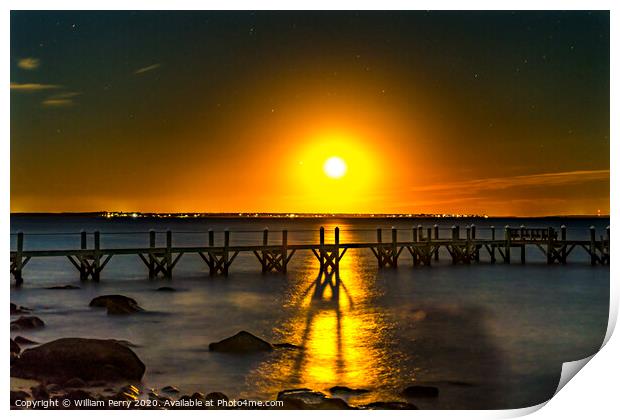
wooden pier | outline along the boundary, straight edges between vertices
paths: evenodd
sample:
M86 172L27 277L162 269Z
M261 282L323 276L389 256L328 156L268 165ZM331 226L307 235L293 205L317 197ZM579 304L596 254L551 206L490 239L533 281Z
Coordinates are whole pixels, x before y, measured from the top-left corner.
M26 250L25 245L25 235L21 232L16 234L16 250L10 252L10 270L18 287L23 283L23 270L32 258L55 257L66 257L77 270L82 281L99 281L101 272L115 255L136 255L146 266L149 278L163 277L171 278L175 267L184 254L198 254L207 265L211 276L221 275L226 276L239 253L253 253L260 263L262 273L286 273L289 262L297 251L311 251L319 263L319 277L339 280L339 264L349 249L370 249L375 256L380 269L398 267L399 260L405 249L412 256L413 266L431 266L433 261L438 261L440 248L447 250L453 264L464 264L479 263L481 254L486 253L493 264L500 260L505 264L511 264L511 252L516 249L520 255L520 264L526 264L526 248L536 248L545 256L547 264L567 264L570 255L577 248L582 248L589 256L591 266L610 264L610 231L608 226L604 235L597 239L595 227L589 228L589 239L573 240L567 238L567 229L564 225L558 231L551 227L546 228L506 227L499 231L490 226L490 238L477 238L476 225L466 226L464 236L459 226L452 226L449 237L441 238L438 225L425 228L421 226L413 227L406 240L398 235L402 229L391 228L391 241L383 242L384 229L376 228L376 242L340 243L340 229L335 227L333 243L326 243L324 227L319 228L319 243L297 244L288 244L288 230L282 230L280 244L269 245L269 229L263 231L262 243L255 245L231 245L231 231L225 229L223 244L216 245L213 229L206 232L208 241L204 246L172 246L173 231L165 231L166 247L156 247L156 231L149 231L149 244L143 248L100 248L101 232L92 232L93 248L87 248L88 235L84 230L80 234L80 248L61 250Z

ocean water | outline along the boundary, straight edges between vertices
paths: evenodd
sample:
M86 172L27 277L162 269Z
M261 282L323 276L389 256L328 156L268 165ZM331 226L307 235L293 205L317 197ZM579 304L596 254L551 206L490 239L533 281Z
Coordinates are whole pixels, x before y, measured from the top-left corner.
M175 268L172 280L148 280L146 267L137 256L114 256L102 273L101 282L80 283L78 273L66 258L36 258L25 267L23 288L11 287L11 301L30 308L47 323L44 329L18 333L39 342L70 336L129 340L147 368L143 383L145 387L177 386L183 393L222 391L232 398L273 399L282 388L306 387L325 392L336 385L370 389L370 393L347 398L353 405L376 401L408 401L427 409L521 408L549 400L558 385L562 363L587 357L600 348L606 331L609 305L609 266L590 267L587 254L576 247L565 266L545 264L545 256L533 246L527 250L528 265L521 266L515 247L510 265L491 263L483 250L480 264L452 265L444 249L432 267L412 267L411 258L404 250L397 269L379 269L372 251L349 249L341 262L341 288L317 290L318 262L310 251L298 251L291 260L287 274L261 274L259 262L252 253L242 253L235 260L228 277L209 277L207 265L196 255L184 255ZM426 220L382 219L110 219L80 216L12 216L11 221L11 250L15 247L15 231L26 232L25 249L56 249L79 248L79 230L102 231L101 247L148 246L148 230L173 230L173 246L206 244L209 227L216 232L216 243L221 243L225 227L231 229L231 244L260 244L264 227L271 229L271 243L279 243L281 229L289 229L289 244L318 241L318 228L325 225L327 241L333 240L333 227L341 227L341 243L374 241L377 227L397 227L401 240L410 239L412 226L439 224L442 236L448 237L450 225L459 224L463 236L465 226L475 222L479 238L489 237L492 224L501 238L503 225L537 227L567 225L569 239L588 239L590 224L602 235L610 219L430 219ZM272 342L287 342L303 346L301 350L279 350L266 355L238 356L208 352L208 344L235 334L244 329ZM134 297L147 312L125 317L107 316L104 311L87 306L92 297L114 293ZM402 388L417 383L433 383L441 389L437 399L408 399L400 395ZM80 290L50 290L46 287L69 284L81 286ZM173 293L156 292L157 288L168 284L178 290ZM165 234L160 233L157 244L164 244ZM384 241L390 241L390 231L383 232Z

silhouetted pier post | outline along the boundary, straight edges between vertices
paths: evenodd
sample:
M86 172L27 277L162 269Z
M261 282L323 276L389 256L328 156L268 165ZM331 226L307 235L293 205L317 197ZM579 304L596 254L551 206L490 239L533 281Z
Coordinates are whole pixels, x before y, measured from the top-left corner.
M267 260L267 251L262 251L259 256L259 253L255 251L255 253L259 259L261 263L261 267L262 273L267 273L268 271ZM263 231L263 246L268 246L269 229L265 228Z
M370 247L378 262L378 267L381 268L387 267L396 268L399 255L403 248L398 249L397 238L397 229L394 227L391 228L392 238L391 244L383 244L382 239L382 229L377 227L377 242L375 247ZM408 247L409 251L412 252L412 247Z
M80 281L86 281L88 276L87 270L86 259L82 253L78 258L80 265L79 271L80 273ZM86 233L83 229L80 233L80 250L87 250L87 237Z
M396 268L398 264L398 259L397 236L397 229L394 227L391 228L392 237L392 241L391 256L390 261L392 268Z
M473 223L471 226L471 232L474 250L473 251L473 256L475 261L478 262L480 261L480 253L479 251L481 246L476 243L477 236L477 232L476 227Z
M335 261L335 265L334 270L336 277L335 282L336 280L336 286L339 287L340 277L339 268L340 254L339 250L340 244L340 231L339 227L335 227L334 231Z
M459 233L458 229L456 225L453 225L451 231L452 241L453 243L459 240ZM452 264L457 264L458 260L458 259L456 251L454 244L452 247L448 247L448 251L449 250L452 257Z
M597 261L596 239L596 230L594 226L590 226L590 255L591 265L596 265Z
M311 250L315 256L319 261L320 267L319 277L317 278L318 284L321 284L321 276L324 275L330 282L334 273L339 278L339 262L346 251L346 248L341 255L339 252L340 247L339 228L336 228L334 232L334 245L328 247L325 243L325 231L324 227L321 227L319 233L319 242L318 253L315 248L311 248Z
M172 277L173 262L172 257L172 234L171 230L166 230L166 241L165 262L165 268L164 275L167 279Z
M491 240L492 242L490 246L490 251L491 263L496 263L496 258L495 254L496 246L495 242L496 238L496 233L495 228L496 227L492 226L490 227L491 231Z
M378 264L379 268L383 268L384 266L383 254L382 237L382 230L381 228L377 228L376 232L377 246L377 253L375 253L376 256L378 260Z
M526 227L523 225L521 225L520 230L520 237L521 241L520 250L520 256L521 264L525 264L526 262L526 257L525 253L526 245L525 247L526 235Z
M147 267L149 271L149 278L152 279L156 277L155 266L155 257L156 237L156 233L152 228L149 232L149 251Z
M100 272L102 268L101 266L100 235L100 231L95 231L93 235L94 239L94 245L93 266L92 279L98 283L100 279Z
M267 273L273 271L281 273L286 273L287 269L287 265L295 250L291 250L290 256L288 252L288 230L282 230L282 239L280 249L275 249L269 246L269 231L266 227L263 232L263 240L261 249L253 250L254 255L256 256L261 264L261 269L262 273Z
M434 233L434 239L438 241L439 239L439 227L436 223L433 227ZM437 261L439 260L439 246L437 246L434 253L434 260Z
M563 224L560 229L561 233L561 243L562 241L561 247L562 245L561 252L561 263L566 265L567 261L567 227Z
M281 256L280 256L282 263L280 272L285 273L286 273L287 269L288 259L289 261L288 254L288 232L285 228L282 232L282 241Z
M547 262L548 264L552 264L554 260L553 257L553 250L554 252L553 243L553 236L554 232L552 228L548 226L547 231Z
M416 266L420 264L420 258L417 252L414 252L414 247L418 241L418 229L419 228L416 227L412 228L412 243L415 244L411 247L408 247L408 249L411 255L412 255L413 265Z
M472 241L472 230L471 226L467 226L466 229L466 243L463 254L464 258L464 262L467 264L471 264L471 257L473 252Z
M510 226L506 224L505 229L505 235L504 256L504 262L508 264L510 264L511 260L511 235Z
M228 228L227 227L224 231L224 241L223 260L224 264L223 271L224 276L228 276L229 263L229 254L230 236L230 232Z
M23 280L22 271L25 264L29 259L29 257L25 260L23 259L24 237L23 232L18 232L17 235L16 252L11 261L11 272L15 279L15 283L18 288L23 284Z

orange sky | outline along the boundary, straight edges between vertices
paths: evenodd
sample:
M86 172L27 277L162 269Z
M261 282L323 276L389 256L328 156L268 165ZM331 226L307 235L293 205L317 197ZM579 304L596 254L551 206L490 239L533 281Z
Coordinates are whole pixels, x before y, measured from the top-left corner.
M222 18L222 25L206 25L195 15L139 15L126 32L100 32L99 26L125 27L122 15L72 14L12 14L11 121L11 212L78 211L206 212L449 213L508 215L588 214L609 213L609 104L608 15L570 19L561 31L543 20L502 15L506 25L493 39L473 28L496 25L498 17L477 16L479 22L413 15L365 15L354 27L347 15L328 17L294 13L248 17L241 12L229 15L210 15L210 23ZM347 162L346 176L332 180L322 171L325 160L335 155ZM523 20L535 28L525 44L517 35ZM555 31L555 39L541 46L537 39ZM224 24L232 18L246 31ZM23 31L25 22L33 32Z

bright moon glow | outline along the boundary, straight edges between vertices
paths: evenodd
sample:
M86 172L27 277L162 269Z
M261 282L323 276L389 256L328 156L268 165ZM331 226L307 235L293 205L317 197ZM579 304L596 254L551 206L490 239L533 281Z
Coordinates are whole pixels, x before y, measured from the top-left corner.
M325 161L324 166L323 164L323 169L325 173L328 177L336 179L344 176L347 170L347 166L344 160L338 157L331 157Z

